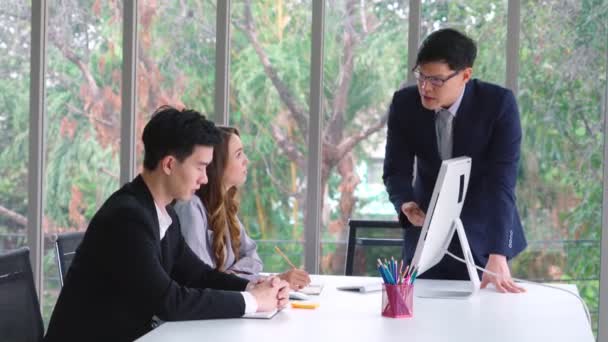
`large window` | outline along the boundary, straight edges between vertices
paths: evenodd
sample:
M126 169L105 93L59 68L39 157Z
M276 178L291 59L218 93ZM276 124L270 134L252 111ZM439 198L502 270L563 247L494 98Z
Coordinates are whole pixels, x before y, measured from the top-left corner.
M516 275L536 280L575 283L588 304L597 328L601 228L602 216L604 116L603 104L606 88L608 2L603 1L566 2L557 0L540 3L532 1L522 1L521 46L520 50L519 101L524 136L522 149L521 170L518 187L518 205L523 218L530 246L526 252L515 260L513 267Z
M143 130L151 115L160 105L171 105L180 109L185 107L199 111L208 117L213 118L214 101L215 59L216 1L207 0L183 1L159 0L139 0L138 34L139 44L137 67L136 141L138 161L136 173L140 173L143 160L143 146L141 138Z
M434 31L448 27L457 29L464 32L476 41L478 48L478 53L474 68L474 76L483 80L501 85L504 85L506 64L505 64L507 29L507 1L495 0L481 0L467 1L460 0L456 1L422 1L422 12L421 33L422 39Z
M229 23L231 34L228 124L239 127L250 162L248 180L242 192L240 216L248 232L256 241L267 271L283 271L289 266L272 250L276 244L299 266L304 263L304 231L310 212L321 210L321 253L319 261L321 273L339 274L343 273L348 219L396 219L381 179L386 135L386 115L393 93L405 84L412 66L408 64L409 0L324 0L325 7L321 157L321 203L306 203L308 150L311 55L312 9L317 0L232 0ZM585 0L577 1L421 0L420 39L440 28L452 27L468 33L479 45L474 77L501 85L505 85L507 26L509 4L521 6L518 90L516 94L521 114L523 141L516 198L530 247L511 263L514 276L535 280L575 283L590 307L597 328L603 183L604 118L606 98L608 0ZM46 112L43 228L43 316L47 320L60 289L53 246L57 233L85 230L90 219L106 198L119 187L123 9L122 1L56 0L48 2L49 11L46 48ZM142 131L151 114L161 105L193 108L215 120L216 30L218 0L138 0L138 49L135 109L137 172L141 171ZM0 252L27 245L27 224L31 1L0 0Z
M258 241L258 251L265 264L265 271L285 271L289 266L272 249L278 244L296 265L303 265L303 228L308 210L316 210L314 206L306 206L306 177L310 65L311 19L312 5L310 1L276 1L272 0L254 1L245 0L232 2L231 24L232 36L231 48L230 109L230 124L240 129L244 147L250 161L248 179L242 191L241 218L249 234Z
M48 48L47 55L48 64L45 79L47 96L46 107L47 118L46 143L45 201L43 227L45 239L43 256L44 278L43 316L47 322L59 292L58 270L54 248L54 239L58 233L85 230L92 216L110 194L119 187L120 120L121 100L120 91L122 59L122 24L122 8L115 2L86 2L70 0L54 1L49 4Z
M28 160L29 108L30 64L29 60L31 27L30 21L31 7L28 2L19 0L13 0L0 2L0 253L26 245L28 189L27 184L28 171L27 166Z
M332 0L327 2L326 16L324 75L324 92L325 96L322 141L322 191L323 195L322 212L322 255L320 269L322 273L339 274L344 273L348 221L351 217L371 219L394 219L396 214L388 199L382 180L382 171L386 138L386 124L388 108L394 92L406 82L408 70L408 1L378 2L374 1Z

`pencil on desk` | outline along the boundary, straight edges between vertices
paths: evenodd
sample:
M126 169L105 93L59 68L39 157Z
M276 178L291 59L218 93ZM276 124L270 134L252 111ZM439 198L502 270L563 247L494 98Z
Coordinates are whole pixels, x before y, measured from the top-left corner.
M275 250L278 254L282 256L285 261L293 268L297 268L290 260L282 251L279 247L275 245Z

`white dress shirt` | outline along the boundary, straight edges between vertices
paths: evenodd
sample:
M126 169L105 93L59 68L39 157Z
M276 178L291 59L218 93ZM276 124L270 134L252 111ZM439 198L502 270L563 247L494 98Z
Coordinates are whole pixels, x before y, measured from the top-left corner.
M463 88L460 95L456 101L448 108L446 109L455 117L457 113L457 112L462 101L463 97L466 87L463 87ZM437 112L442 109L440 109L435 112Z

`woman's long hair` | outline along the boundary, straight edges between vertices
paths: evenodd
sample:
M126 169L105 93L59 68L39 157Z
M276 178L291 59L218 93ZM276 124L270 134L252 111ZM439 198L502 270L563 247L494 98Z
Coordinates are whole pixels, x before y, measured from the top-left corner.
M207 210L209 227L213 232L212 251L215 258L217 270L224 271L224 264L227 256L226 249L227 242L225 233L228 229L233 252L237 261L240 257L240 227L237 215L239 207L237 195L238 189L234 186L225 191L222 181L227 165L229 150L229 141L233 135L241 136L236 128L218 126L222 137L222 142L215 146L212 161L207 167L208 183L200 188L196 193L199 197Z

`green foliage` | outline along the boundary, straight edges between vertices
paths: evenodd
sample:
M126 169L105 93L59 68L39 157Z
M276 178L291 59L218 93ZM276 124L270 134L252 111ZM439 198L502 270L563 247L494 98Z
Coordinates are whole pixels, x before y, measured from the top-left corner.
M27 87L29 83L22 80L9 79L0 83L0 106L2 110L0 124L0 165L0 192L3 206L10 208L20 213L25 213L27 206L26 186L27 168L28 142L29 124L27 106L29 100ZM1 218L0 222L4 222Z
M505 56L507 27L506 23L507 13L507 1L470 1L458 0L456 1L439 1L428 4L422 5L422 38L439 28L450 27L463 31L476 41L478 49L478 54L474 69L474 76L493 83L504 84L504 78L506 67Z
M179 6L173 1L159 1L156 14L148 32L151 38L151 45L146 54L152 61L157 63L161 77L161 88L174 90L178 98L189 108L193 108L213 118L214 100L215 65L215 1L186 1L183 6ZM142 27L139 32L142 39L145 35Z
M240 128L246 152L250 160L248 181L243 191L240 215L246 227L253 237L265 240L298 240L302 238L303 225L302 198L296 198L296 192L304 183L305 170L294 164L281 152L272 136L270 124L278 124L277 119L287 111L271 81L266 75L254 48L249 42L241 26L245 19L243 3L235 2L232 11L232 22L241 24L232 25L230 124ZM285 10L283 20L289 20L289 24L279 31L277 24L279 13L272 9L275 1L255 1L252 6L253 16L257 28L258 39L268 55L270 61L296 101L305 110L308 103L310 59L310 5L302 4L288 4L290 11ZM299 152L306 156L306 135L295 128L291 133L290 137ZM270 257L265 259L266 269L276 269L272 262L276 261Z
M572 247L568 244L555 246L564 256L560 263L537 258L527 265L518 259L524 268L514 270L517 275L525 276L535 263L544 265L545 269L556 268L562 273L561 279L584 279L579 284L579 291L591 308L597 306L597 281L599 274L602 192L603 127L604 115L601 104L606 87L606 23L608 19L608 3L604 1L584 1L575 4L556 1L540 7L534 2L522 2L522 30L520 88L519 101L524 132L522 151L522 175L518 190L518 205L522 209L528 240L589 240L594 243ZM533 245L526 254L534 254L544 250Z

